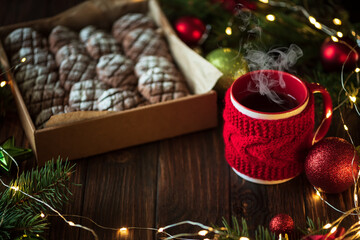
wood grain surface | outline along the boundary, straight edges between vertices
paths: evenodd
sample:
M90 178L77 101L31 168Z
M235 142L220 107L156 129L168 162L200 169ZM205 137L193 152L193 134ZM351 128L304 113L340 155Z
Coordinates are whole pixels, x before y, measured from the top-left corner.
M77 170L71 177L73 182L82 186L70 186L73 193L71 200L61 211L65 214L85 216L106 227L119 228L124 226L156 228L185 220L197 221L209 225L221 225L222 218L229 220L233 216L239 218L243 217L248 221L250 232L254 231L258 225L268 226L270 220L275 214L286 213L293 217L297 226L305 228L307 216L315 220L319 218L324 221L335 219L341 215L330 208L316 196L313 188L303 174L284 184L269 186L253 184L238 177L229 167L224 157L224 146L222 138L222 120L219 114L219 124L217 128L146 144L74 161ZM0 26L51 16L79 3L82 0L2 0L0 6ZM51 227L47 234L48 239L88 240L93 238L89 232L70 227L57 217L51 217ZM28 147L28 143L16 114L10 112L0 124L0 142L11 136L15 136L16 145ZM325 195L326 199L340 209L345 210L353 206L351 189L341 194ZM101 229L88 220L75 217L68 217L73 221L93 228L101 239L122 239L117 231ZM143 230L131 230L127 239L156 239L155 231ZM346 136L338 118L334 119L329 136ZM348 124L355 133L359 133L359 118L353 113L347 113ZM171 233L196 232L200 229L190 226L183 226L172 229ZM28 169L34 165L34 158L22 164L22 169ZM300 239L300 234L296 232L292 239ZM223 110L221 101L219 101L219 113ZM359 145L359 134L353 138Z

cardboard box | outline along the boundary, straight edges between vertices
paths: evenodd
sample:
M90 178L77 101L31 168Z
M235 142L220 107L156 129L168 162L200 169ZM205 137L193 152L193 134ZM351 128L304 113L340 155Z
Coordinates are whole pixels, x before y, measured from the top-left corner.
M147 12L163 30L176 63L185 76L193 95L170 101L141 107L121 112L77 112L55 115L49 121L45 129L36 129L34 125L11 72L7 73L11 85L22 125L33 150L36 155L39 165L43 165L46 161L59 156L70 159L76 159L144 143L172 137L217 126L217 99L216 92L211 90L221 74L217 69L181 42L172 29L156 1L123 0L103 1L88 1L53 17L4 27L0 27L0 36L2 40L13 30L20 27L30 26L47 36L54 26L63 25L75 30L79 30L83 27L92 24L109 30L113 22L125 13L132 12ZM8 70L9 64L4 50L0 42L0 62Z

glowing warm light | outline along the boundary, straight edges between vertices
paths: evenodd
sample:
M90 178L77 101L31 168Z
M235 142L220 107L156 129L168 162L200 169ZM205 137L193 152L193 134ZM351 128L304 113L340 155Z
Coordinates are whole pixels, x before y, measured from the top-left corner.
M204 236L209 232L206 230L202 230L198 232L198 235L203 236Z
M309 20L311 24L315 24L317 22L315 18L311 16L309 16Z
M125 227L123 227L118 230L121 232L127 232L129 230Z
M317 22L314 24L317 29L322 29L322 25L318 22Z
M354 71L357 73L359 73L360 72L360 68L356 68Z
M21 59L22 64L23 63L27 60L24 56L22 59Z
M321 195L319 191L316 191L316 195L320 197Z
M338 42L338 38L334 36L331 36L332 41L337 42Z
M349 96L350 100L354 103L356 102L356 96Z
M355 31L351 31L351 33L353 36L357 36L356 35Z
M332 115L332 111L328 111L326 115L326 118L330 118Z
M357 202L358 202L358 198L357 194L354 194L354 201Z
M334 24L337 25L341 25L342 23L342 21L340 19L336 18L334 18L333 21Z
M209 226L208 231L212 232L214 230L211 226L210 228Z
M0 87L4 87L6 85L6 81L1 81L0 83Z
M335 227L333 227L330 231L331 234L333 234L337 229L336 225Z
M239 240L249 240L249 238L245 237L240 237Z
M70 221L67 223L71 226L75 226L75 223L71 221Z
M164 231L164 228L159 228L158 231L160 233Z
M14 191L18 191L19 189L19 187L17 186L11 186L10 188L14 190Z
M41 211L40 217L43 218L45 217L45 214L42 212Z
M338 30L337 35L340 39L341 38L343 37L343 33L339 31Z
M259 0L260 2L268 4L267 3L270 1L266 0Z
M228 35L232 35L232 28L230 26L226 28L225 33Z
M348 130L348 129L347 125L344 125L344 128L347 132Z
M268 14L267 16L266 14L266 19L269 21L275 21L275 16L272 14Z
M329 229L332 225L329 223L325 225L324 224L323 229Z

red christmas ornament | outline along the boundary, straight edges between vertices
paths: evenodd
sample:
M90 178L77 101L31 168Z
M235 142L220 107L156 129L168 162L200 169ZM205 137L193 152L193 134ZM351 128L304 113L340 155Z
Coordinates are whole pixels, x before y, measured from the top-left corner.
M290 234L294 229L294 222L292 218L289 215L285 214L278 214L272 218L269 224L269 227L270 231L276 234L286 234L284 233Z
M334 137L330 137L322 140L312 147L312 148L309 152L305 161L305 172L310 183L324 192L329 193L339 193L344 191L354 184L353 176L357 177L358 169L358 164L359 158L354 147L350 143L343 139ZM354 157L354 162L352 163Z
M205 24L199 19L195 17L186 16L180 18L176 20L175 25L175 29L177 33L181 40L182 40L188 45L193 46L199 44L200 39L202 38L205 32L206 28Z
M338 42L334 42L331 38L327 38L322 45L321 50L321 59L323 67L327 71L337 71L341 70L344 63L346 62L345 66L345 70L351 70L355 69L357 61L359 60L359 56L358 52L351 51L350 46L354 48L357 46L349 39L345 38L341 38Z
M344 235L345 233L345 229L343 227L339 227L334 233L330 233L323 235L315 235L309 236L303 239L304 240L333 240L338 238Z

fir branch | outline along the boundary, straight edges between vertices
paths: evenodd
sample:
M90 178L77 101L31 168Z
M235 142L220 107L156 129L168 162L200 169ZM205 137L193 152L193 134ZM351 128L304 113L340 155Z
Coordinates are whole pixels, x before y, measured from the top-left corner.
M70 165L68 161L63 162L59 157L55 164L54 160L47 162L43 168L38 168L34 169L30 172L23 173L16 179L10 182L9 186L17 186L22 191L50 205L56 209L60 209L67 200L68 202L68 195L72 195L67 185L70 181L70 176L74 169L74 165ZM40 216L41 211L45 213L49 211L47 207L39 202L25 195L19 191L15 191L12 189L7 189L1 193L0 200L0 240L5 239L12 239L10 238L16 235L13 233L21 234L42 233L48 227L48 223L47 219Z
M255 239L258 240L276 240L277 238L276 239L276 235L275 233L271 233L268 229L263 226L258 226L257 230L255 232Z
M312 235L316 234L323 235L327 234L329 231L329 229L324 229L321 227L325 225L326 224L319 219L321 218L318 218L316 224L315 223L311 218L307 217L307 227L306 229L298 228L301 233L305 235Z

